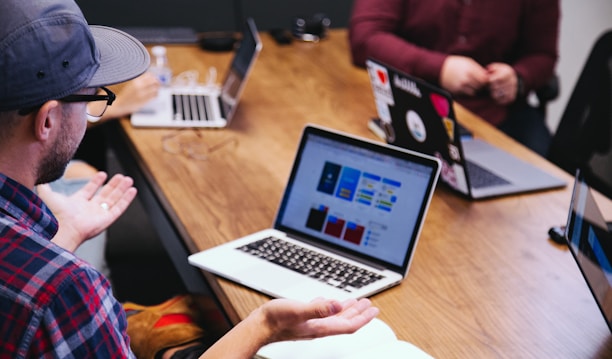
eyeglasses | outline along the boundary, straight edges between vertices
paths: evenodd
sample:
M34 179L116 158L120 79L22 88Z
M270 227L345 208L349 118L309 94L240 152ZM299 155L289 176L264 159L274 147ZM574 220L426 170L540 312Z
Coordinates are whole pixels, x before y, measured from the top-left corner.
M108 106L112 105L112 104L116 98L116 96L112 91L105 87L100 87L100 90L104 91L107 95L97 94L93 95L77 94L69 95L63 98L59 99L59 101L66 102L88 102L87 109L86 111L89 121L94 122L100 119L105 112Z
M116 96L112 91L105 87L100 87L100 90L106 92L106 95L94 94L96 95L77 94L69 95L63 98L59 99L59 101L71 103L78 102L89 102L87 108L86 113L90 122L97 122L105 112L108 106L112 104L116 98ZM20 109L18 113L23 116L27 115L39 109L39 105L34 107Z

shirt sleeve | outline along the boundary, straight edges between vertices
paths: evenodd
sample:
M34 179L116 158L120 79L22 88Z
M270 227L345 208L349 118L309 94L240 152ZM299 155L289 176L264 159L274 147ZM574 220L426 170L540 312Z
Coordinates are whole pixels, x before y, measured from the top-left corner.
M372 57L404 72L413 74L427 81L438 82L442 65L447 56L446 54L415 45L399 35L407 14L404 0L356 0L349 23L349 41L353 64L364 67L366 58Z
M525 91L528 91L539 88L546 84L553 75L558 57L558 45L560 10L559 0L533 0L528 2L523 15L524 22L520 33L519 44L516 60L513 65L516 72L522 77Z
M93 269L81 267L78 271L71 276L58 291L58 295L52 300L51 304L43 315L41 324L33 343L42 343L39 347L41 358L50 354L44 351L52 349L55 355L66 358L133 358L134 354L130 351L126 317L121 305L112 295L109 282L105 277ZM48 343L47 348L43 343Z

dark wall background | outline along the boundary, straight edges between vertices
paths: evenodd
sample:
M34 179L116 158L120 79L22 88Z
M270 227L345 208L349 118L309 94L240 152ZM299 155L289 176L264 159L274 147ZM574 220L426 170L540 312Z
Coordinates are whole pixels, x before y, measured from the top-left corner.
M197 0L77 0L89 23L113 26L151 26L155 27L178 26L186 26L194 28L198 32L237 30L237 19L246 16L253 17L260 30L268 30L274 28L291 28L292 19L296 16L308 17L318 13L325 13L331 18L331 27L346 27L352 6L353 0Z

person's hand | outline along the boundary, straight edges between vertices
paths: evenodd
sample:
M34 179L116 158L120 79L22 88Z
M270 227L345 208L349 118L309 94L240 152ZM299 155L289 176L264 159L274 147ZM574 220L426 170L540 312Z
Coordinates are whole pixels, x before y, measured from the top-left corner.
M490 94L494 101L501 105L508 105L516 100L518 85L518 80L517 75L513 68L509 65L504 63L491 63L486 68L488 72Z
M319 299L308 303L304 303L287 299L274 299L256 309L244 320L235 326L204 353L199 359L218 358L252 358L261 347L270 343L289 340L312 339L332 335L353 333L371 321L379 312L378 308L374 307L368 299L354 300L348 300L341 303L335 300L327 300Z
M442 66L440 77L440 83L442 87L454 95L464 95L473 96L482 88L486 86L488 82L488 77L487 70L471 58L463 56L451 55L447 57Z
M107 119L124 117L133 113L139 110L148 102L157 96L160 87L160 83L156 76L148 72L146 72L138 77L125 83L116 94L116 99L111 106L108 107L105 113L102 117L102 120Z
M284 299L276 299L265 304L257 310L263 319L264 327L269 331L268 342L273 342L289 340L312 339L331 335L352 333L371 321L379 312L378 308L374 307L368 299L354 300L348 300L341 303L334 300L316 300L309 303L305 303Z
M59 221L59 229L52 241L62 247L70 251L74 251L82 243L100 233L113 223L127 208L136 195L137 191L133 186L133 180L129 177L118 174L114 176L107 184L103 185L107 177L106 173L98 171L86 185L76 192L69 196L53 191L48 184L38 185L37 192Z

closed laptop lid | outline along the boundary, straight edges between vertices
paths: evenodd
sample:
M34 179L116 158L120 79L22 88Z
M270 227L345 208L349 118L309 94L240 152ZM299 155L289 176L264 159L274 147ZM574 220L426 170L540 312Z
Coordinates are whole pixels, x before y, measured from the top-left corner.
M464 172L465 164L465 157L461 143L461 135L454 111L452 98L449 93L422 80L404 73L374 59L368 59L366 63L375 98L378 114L382 121L387 123L388 131L391 135L386 137L388 143L437 157L443 162L442 177L443 181L456 190L465 194L469 193L468 179Z

